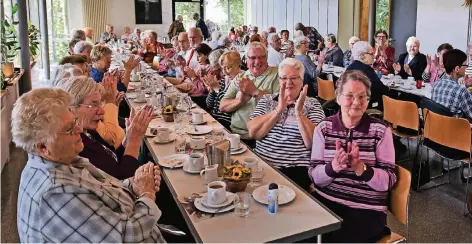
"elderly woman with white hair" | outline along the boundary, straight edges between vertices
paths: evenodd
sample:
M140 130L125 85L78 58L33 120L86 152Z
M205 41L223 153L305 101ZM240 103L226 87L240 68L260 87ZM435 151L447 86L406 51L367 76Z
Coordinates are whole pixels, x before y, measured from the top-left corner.
M354 44L361 40L356 36L352 36L349 40L349 49L344 52L343 62L344 66L344 67L348 67L353 61L352 57L352 53L351 49L352 49Z
M71 79L61 82L58 87L70 93L72 97L72 101L71 105L75 108L78 121L82 124L84 130L81 135L84 147L79 155L88 159L94 165L109 174L118 179L125 179L133 176L133 172L139 167L138 157L141 141L143 138L149 123L153 116L153 111L152 106L147 106L136 114L132 111L129 120L126 121L126 135L118 148L116 148L105 141L100 135L97 130L105 112L102 96L104 89L102 85L94 82L93 79L85 77L72 77Z
M78 54L83 55L87 58L87 62L90 63L91 63L90 54L93 47L92 45L85 41L78 41L80 42L76 43L73 50L74 54Z
M419 52L420 44L419 40L413 36L406 41L407 52L400 55L396 64L393 66L396 74L401 75L402 79L406 79L410 76L414 77L415 80L422 80L422 75L427 65L427 60L425 55Z
M386 226L389 191L395 184L397 179L395 171L395 153L391 129L381 121L371 117L366 114L369 98L371 94L369 78L359 71L349 70L341 75L337 82L335 94L337 103L341 106L340 112L319 123L314 132L309 176L312 180L315 188L314 197L344 220L340 229L323 235L323 242L348 243L374 243L390 232ZM354 44L354 50L359 43Z
M318 59L318 65L315 64L309 56L307 56L308 51L309 39L304 36L299 36L294 39L295 55L295 59L299 60L304 65L304 70L303 83L308 86L307 96L312 97L316 97L318 90L318 85L317 78L321 70L323 63L323 59L321 58Z
M318 99L307 97L307 93L308 85L303 85L304 69L303 64L298 60L291 58L287 58L280 63L278 71L279 73L280 89L279 93L269 94L263 96L258 103L252 115L247 123L250 137L256 139L256 153L263 159L278 169L304 189L308 190L310 185L310 180L307 173L310 162L310 158L313 139L313 133L317 124L323 120L325 116Z
M125 26L124 29L124 34L122 34L120 39L121 39L122 42L126 44L129 40L130 42L132 38L132 35L131 30L129 26Z
M389 88L383 84L373 68L372 64L374 61L374 55L372 46L368 42L364 41L358 41L353 45L352 52L353 62L345 70L359 70L368 77L371 83L371 88L372 96L370 100L369 107L378 109L383 111L382 100L382 96L388 94Z
M218 40L218 47L215 49L213 50L220 50L220 49L225 51L229 51L231 47L232 43L232 41L230 37L228 36L221 36Z
M20 241L24 243L65 242L75 243L116 242L165 242L158 228L157 223L161 216L161 212L155 203L155 193L159 190L161 178L159 168L151 163L142 166L131 173L131 178L120 181L92 165L88 160L77 155L85 148L80 135L83 130L76 115L71 111L72 97L64 90L53 88L38 88L22 95L15 104L12 113L12 135L14 143L28 153L28 161L22 172L18 196L18 229Z
M215 31L211 33L211 41L209 41L208 45L214 50L218 48L219 46L218 40L219 42L219 40L222 36L221 32L217 31Z

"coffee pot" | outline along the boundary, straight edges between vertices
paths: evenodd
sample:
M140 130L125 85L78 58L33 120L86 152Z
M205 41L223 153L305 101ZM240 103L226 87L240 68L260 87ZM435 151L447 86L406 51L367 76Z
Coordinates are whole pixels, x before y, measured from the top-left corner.
M209 165L218 165L218 177L222 177L224 173L224 167L231 164L231 151L230 141L226 139L217 142L209 145L207 148L207 152L208 162Z

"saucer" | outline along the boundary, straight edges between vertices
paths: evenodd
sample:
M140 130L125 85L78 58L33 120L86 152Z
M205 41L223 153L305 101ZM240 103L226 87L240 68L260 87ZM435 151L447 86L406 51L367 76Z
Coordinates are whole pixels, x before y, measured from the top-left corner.
M145 103L148 102L144 99L145 100L139 100L135 99L134 102L137 103Z
M239 149L237 150L235 150L231 149L231 155L236 155L244 153L247 149L247 147L246 146L241 144Z
M183 165L183 170L188 173L195 174L200 174L200 173L203 168L199 170L193 170L189 169L189 163L187 162L186 161Z
M158 164L163 167L168 168L178 168L183 167L183 165L187 163L189 159L189 156L186 154L173 154L171 155L170 155L159 158Z
M206 121L198 122L199 123L195 122L195 124L193 121L189 121L189 124L194 125L201 125L206 123Z
M164 141L162 141L158 140L158 137L157 136L153 138L153 142L159 144L166 144L171 142L175 140L175 134L171 133L169 136L168 140Z
M234 201L234 193L228 192L226 192L226 198L224 202L219 204L210 203L210 201L208 201L208 193L203 194L201 200L203 206L211 208L220 208L226 206L230 204Z
M226 207L218 208L211 208L207 207L202 204L202 198L196 198L194 202L195 207L199 210L206 213L212 213L216 214L217 213L221 213L230 211L235 208L234 204L230 204Z

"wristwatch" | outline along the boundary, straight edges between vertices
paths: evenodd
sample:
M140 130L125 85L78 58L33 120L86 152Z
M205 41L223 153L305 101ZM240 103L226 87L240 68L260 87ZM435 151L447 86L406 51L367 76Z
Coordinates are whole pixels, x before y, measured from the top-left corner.
M256 97L260 94L260 90L256 90L253 94L253 97L256 98L258 98Z
M367 169L367 165L363 163L362 162L363 166L363 169L361 173L359 174L356 172L355 171L356 176L361 176Z

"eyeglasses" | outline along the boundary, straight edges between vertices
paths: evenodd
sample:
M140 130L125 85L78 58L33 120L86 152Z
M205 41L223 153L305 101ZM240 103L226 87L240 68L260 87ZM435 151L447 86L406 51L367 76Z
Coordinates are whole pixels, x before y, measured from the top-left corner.
M106 104L103 102L94 102L90 104L79 104L79 106L81 106L91 109L101 108Z
M350 101L354 101L356 97L357 98L358 98L360 102L365 102L370 100L370 97L365 94L360 94L356 95L352 94L340 94L343 95L346 99L346 100Z
M262 55L264 56L247 56L247 58L253 61L257 59L258 60L262 60L266 59L266 55Z
M300 77L300 76L296 77L282 77L278 78L283 82L285 82L289 81L293 83L295 81L301 78Z
M74 117L72 124L72 126L66 130L62 132L59 133L69 135L74 135L75 130L77 126L80 126L79 122L78 117Z
M379 35L379 36L376 37L378 38L385 38L387 37L383 35Z

